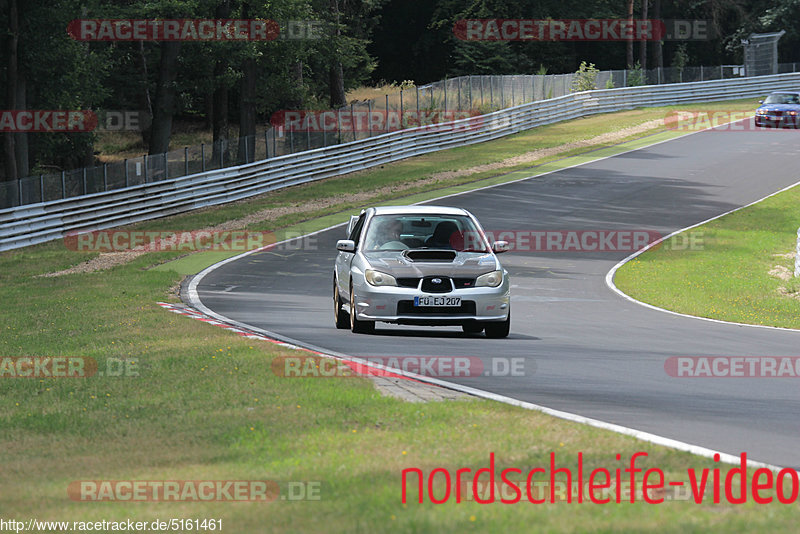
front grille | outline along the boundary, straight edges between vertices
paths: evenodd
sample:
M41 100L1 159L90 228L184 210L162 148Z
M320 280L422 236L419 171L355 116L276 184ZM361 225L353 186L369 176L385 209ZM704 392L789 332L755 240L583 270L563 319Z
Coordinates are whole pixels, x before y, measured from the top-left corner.
M462 301L461 306L455 307L415 307L413 300L403 300L398 302L397 311L397 315L461 315L474 316L476 313L476 305L474 301Z
M396 278L398 286L403 287L412 288L416 289L419 285L419 278Z
M422 279L421 291L429 293L446 293L452 291L453 287L449 277L441 276L429 276Z

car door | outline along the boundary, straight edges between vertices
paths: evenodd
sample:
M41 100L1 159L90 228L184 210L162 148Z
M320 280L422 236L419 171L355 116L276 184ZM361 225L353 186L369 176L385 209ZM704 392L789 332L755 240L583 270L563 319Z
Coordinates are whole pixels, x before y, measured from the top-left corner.
M356 243L356 248L354 252L347 252L337 251L337 255L335 263L336 278L339 292L344 302L349 302L350 295L349 292L350 269L356 253L358 250L358 245L364 225L366 214L362 213L356 222L353 226L348 238Z

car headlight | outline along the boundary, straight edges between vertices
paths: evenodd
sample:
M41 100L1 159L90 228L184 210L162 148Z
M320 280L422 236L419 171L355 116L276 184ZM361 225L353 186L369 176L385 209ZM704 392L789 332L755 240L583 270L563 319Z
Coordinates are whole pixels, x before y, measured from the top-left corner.
M787 113L791 116L795 116L797 115L797 111L790 111Z
M378 271L371 269L365 269L365 278L370 285L377 286L397 286L396 279L392 276L388 274Z
M496 270L491 272L484 274L480 276L476 279L475 287L495 287L499 286L502 282L503 278L503 274L502 270Z
M755 112L759 115L763 115L767 114L767 110L763 109L759 109Z

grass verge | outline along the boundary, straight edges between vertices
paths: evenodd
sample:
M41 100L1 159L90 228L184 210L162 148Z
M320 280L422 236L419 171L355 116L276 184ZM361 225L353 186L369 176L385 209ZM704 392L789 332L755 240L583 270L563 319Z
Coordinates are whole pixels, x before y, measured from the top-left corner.
M155 302L175 299L171 289L182 278L178 270L149 268L177 258L180 252L150 253L103 272L47 278L38 276L83 262L87 255L65 249L61 241L0 254L0 357L49 356L93 358L104 375L87 378L0 378L0 446L4 452L0 478L0 518L81 521L178 518L223 519L223 532L397 532L508 532L659 531L667 532L706 531L744 532L795 527L797 513L793 505L731 505L679 500L658 505L620 504L415 504L401 502L401 470L407 468L484 468L492 451L500 468L547 466L554 451L558 466L575 469L579 452L585 464L612 470L627 466L614 458L643 450L651 456L637 465L662 468L668 480L687 480L687 470L720 467L714 462L622 436L497 403L477 400L417 405L379 396L367 379L286 379L271 372L273 358L294 354L281 347L240 337L222 329L166 312ZM375 191L370 203L392 201L392 184L414 184L439 171L465 168L663 116L664 109L638 110L555 125L494 142L417 158L386 168L283 191L253 200L138 225L139 230L192 229L243 217L268 207L299 206L303 209L269 220L254 222L252 228L283 228L303 222L307 227L323 226L362 205L349 199L349 191ZM267 503L127 502L75 502L66 493L70 483L84 480L272 480L282 484L282 496L291 497L290 487L318 487L318 499ZM480 179L507 180L495 170L442 182L439 187L460 187ZM401 195L432 195L429 182L416 191L405 188ZM342 201L318 208L316 202L333 197ZM117 376L121 361L129 371ZM437 484L433 487L439 497L445 489Z
M796 247L798 221L800 221L800 188L795 187L751 206L674 236L662 247L643 253L619 269L614 283L628 295L650 304L689 315L750 324L800 329L800 280L789 277L794 271L794 259L792 255Z

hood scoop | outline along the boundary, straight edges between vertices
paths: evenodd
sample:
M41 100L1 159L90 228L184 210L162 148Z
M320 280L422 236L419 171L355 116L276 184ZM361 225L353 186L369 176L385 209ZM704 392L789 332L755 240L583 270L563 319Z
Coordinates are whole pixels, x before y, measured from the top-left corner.
M458 254L452 250L425 249L421 250L418 249L414 250L407 250L403 252L405 258L412 262L445 262L452 263Z

